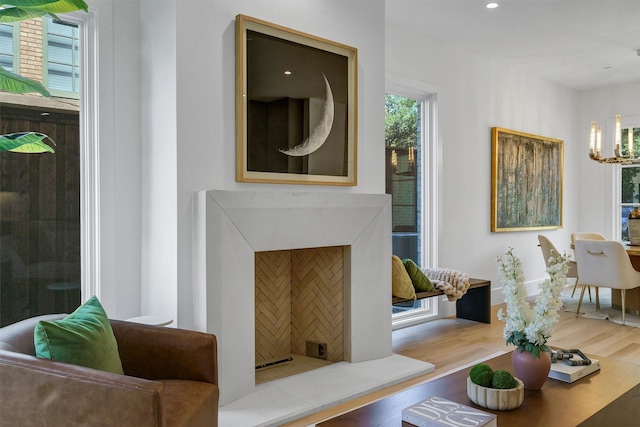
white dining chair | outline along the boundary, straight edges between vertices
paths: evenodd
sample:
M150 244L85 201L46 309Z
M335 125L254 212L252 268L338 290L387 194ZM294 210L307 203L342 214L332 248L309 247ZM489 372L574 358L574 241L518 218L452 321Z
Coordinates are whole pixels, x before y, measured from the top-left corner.
M548 269L549 266L549 260L554 256L560 255L560 252L551 241L545 236L539 233L538 237L539 245L541 249L545 264ZM572 295L572 297L574 293L578 283L578 279L577 262L570 260L568 263L568 267L567 278L576 278ZM591 302L591 291L589 288L589 298Z
M575 232L571 234L571 247L575 249L575 242L578 240L607 240L605 236L598 232ZM596 296L596 310L600 310L599 295L599 291L597 286L595 290ZM577 287L577 282L573 290L571 297L573 298L575 291ZM591 290L592 289L588 288L589 292L589 298L591 303Z
M584 286L606 287L621 290L622 314L622 324L625 325L625 290L640 287L640 271L635 270L624 247L620 242L603 240L576 240L575 245L576 258L578 269L578 282ZM584 287L583 288L576 313L578 317L584 293Z
M575 245L576 240L607 240L605 236L603 234L596 232L573 232L575 233L571 233L571 246Z

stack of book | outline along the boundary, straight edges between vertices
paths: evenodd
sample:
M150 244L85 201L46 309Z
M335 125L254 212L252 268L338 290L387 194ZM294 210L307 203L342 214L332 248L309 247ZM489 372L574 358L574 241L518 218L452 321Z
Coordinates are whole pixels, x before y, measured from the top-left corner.
M457 403L437 396L433 396L423 401L406 408L402 410L402 418L403 424L408 424L419 427L464 426L485 427L497 427L497 415Z
M599 360L591 358L591 364L579 366L571 366L559 361L551 364L551 368L548 377L569 383L571 383L588 375L601 369Z

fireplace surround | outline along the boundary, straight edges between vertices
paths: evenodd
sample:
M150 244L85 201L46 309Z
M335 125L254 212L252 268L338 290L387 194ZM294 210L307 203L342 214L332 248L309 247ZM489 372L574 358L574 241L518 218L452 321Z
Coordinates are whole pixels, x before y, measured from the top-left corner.
M315 357L330 362L344 361L344 246L260 252L256 253L255 269L256 273L255 286L255 366L271 366L268 370L277 369L280 362L292 359L296 361L302 356ZM284 375L283 373L276 375L272 371L266 378Z
M391 356L391 209L390 196L382 194L281 192L255 192L211 190L196 192L194 215L194 322L196 329L216 334L218 341L219 379L222 405L248 395L255 390L255 256L256 252L321 247L344 246L344 361L361 362Z

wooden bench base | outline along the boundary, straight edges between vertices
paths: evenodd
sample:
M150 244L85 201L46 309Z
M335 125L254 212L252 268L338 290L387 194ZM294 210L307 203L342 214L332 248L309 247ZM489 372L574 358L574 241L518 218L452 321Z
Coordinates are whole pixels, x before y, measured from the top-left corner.
M491 323L491 283L489 280L469 278L470 286L465 295L456 301L456 317L484 323ZM436 291L416 293L416 299L420 299L443 295L443 291L437 290ZM414 301L412 299L408 299L393 297L392 304Z

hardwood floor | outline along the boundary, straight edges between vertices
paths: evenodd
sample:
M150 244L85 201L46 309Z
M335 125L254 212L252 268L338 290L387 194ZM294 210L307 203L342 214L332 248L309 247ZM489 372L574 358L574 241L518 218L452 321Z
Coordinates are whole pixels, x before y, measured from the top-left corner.
M434 363L436 367L434 372L325 410L284 425L288 427L305 427L361 406L408 387L493 354L498 351L513 351L513 346L507 347L502 336L504 323L497 319L497 310L504 305L492 306L492 324L486 324L455 318L446 318L399 330L393 332L393 353ZM607 320L576 318L574 313L561 312L561 319L548 343L552 346L568 349L578 348L587 354L607 357L640 364L640 329L629 326L622 326Z

